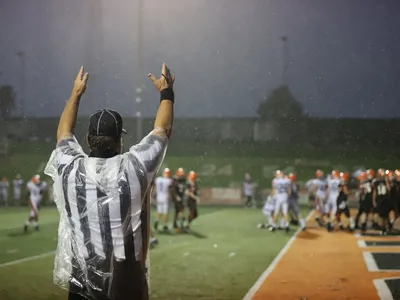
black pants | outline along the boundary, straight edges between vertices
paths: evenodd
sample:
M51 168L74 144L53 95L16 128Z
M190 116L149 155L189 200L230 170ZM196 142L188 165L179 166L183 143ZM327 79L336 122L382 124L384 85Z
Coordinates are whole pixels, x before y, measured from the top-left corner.
M253 201L253 200L252 196L246 196L246 204L245 205L249 207L250 205L251 207L251 205Z
M141 262L133 261L119 261L113 260L113 269L111 282L101 287L98 281L98 278L88 279L96 286L100 286L100 290L95 290L91 288L88 282L81 276L82 272L79 272L75 267L72 275L78 284L70 283L70 289L68 297L68 300L149 300L149 295L146 274ZM110 290L110 295L108 294L108 290Z

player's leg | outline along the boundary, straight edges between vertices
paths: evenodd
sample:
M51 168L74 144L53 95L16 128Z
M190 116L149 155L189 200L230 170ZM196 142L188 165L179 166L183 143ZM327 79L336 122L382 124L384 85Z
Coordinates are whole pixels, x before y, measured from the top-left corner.
M158 227L160 220L161 218L162 220L163 210L163 203L157 200L157 205L156 203L157 210L156 219L154 223L154 230L157 231L158 231Z
M163 208L163 216L164 228L163 226L164 231L168 231L169 230L168 225L168 215L169 207L168 202L165 202Z
M378 210L381 222L380 224L381 230L381 234L384 235L387 233L389 221L389 216L390 208L388 203L388 199L382 199L378 200Z
M302 218L300 207L300 203L299 199L295 199L293 202L292 207L293 211L297 218L298 222L299 225L302 230L305 230L306 228L306 224L304 218Z
M348 207L347 205L343 212L346 217L348 221L348 229L352 231L355 229L355 223L350 213L350 211Z
M324 211L327 216L328 216L327 219L326 227L328 231L332 231L334 227L334 223L335 215L334 213L332 218L332 214L334 210L333 207L334 207L332 202L330 198L329 199L325 204L324 207Z
M150 248L152 248L156 246L157 244L158 246L158 241L153 230L150 227Z
M281 206L283 218L285 222L284 225L284 230L289 231L289 223L288 204L288 199L287 197L283 199L282 202Z
M174 217L173 226L176 230L178 227L178 222L179 214L180 212L178 202L180 202L175 199L174 204Z
M273 209L272 205L266 204L263 209L262 211L264 215L267 219L267 223L265 223L263 222L258 225L258 228L262 228L271 227L273 223L273 214L272 216Z
M273 231L277 228L277 226L279 215L281 211L282 207L282 197L278 196L276 196L275 199L275 204L274 209L273 220L272 225L270 229Z

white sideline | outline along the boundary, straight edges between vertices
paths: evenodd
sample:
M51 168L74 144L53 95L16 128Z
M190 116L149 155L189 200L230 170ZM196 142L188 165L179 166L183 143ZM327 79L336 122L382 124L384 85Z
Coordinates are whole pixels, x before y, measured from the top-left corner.
M300 227L293 235L287 243L278 254L269 266L261 275L256 282L244 297L243 300L251 300L255 294L260 288L261 286L267 278L272 272L275 268L279 262L292 245L296 239L298 235L301 231L302 231ZM306 218L306 222L312 217L315 211L316 210L312 210L307 216Z
M34 256L28 257L21 259L8 262L1 264L0 265L0 269L3 268L14 265L26 262L53 255L56 252L54 251L50 251L52 252L47 252Z

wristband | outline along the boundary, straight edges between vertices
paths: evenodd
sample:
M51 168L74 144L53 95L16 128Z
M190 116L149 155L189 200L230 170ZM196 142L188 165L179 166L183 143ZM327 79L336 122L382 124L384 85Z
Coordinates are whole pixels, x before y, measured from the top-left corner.
M167 89L163 89L160 93L160 102L164 100L168 100L173 102L174 104L174 92L172 88L165 88Z

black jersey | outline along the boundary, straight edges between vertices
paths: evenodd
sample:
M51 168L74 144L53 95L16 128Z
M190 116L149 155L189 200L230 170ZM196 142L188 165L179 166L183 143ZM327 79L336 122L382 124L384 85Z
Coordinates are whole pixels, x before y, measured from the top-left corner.
M383 178L378 178L373 181L373 190L377 191L376 192L376 197L380 199L388 198L390 194L390 190L388 190L387 184L385 179Z
M400 187L399 182L397 179L393 179L391 182L390 196L392 199L396 199L399 198L400 195L399 190L400 192L399 185Z
M372 199L373 189L373 180L371 179L367 179L369 180L363 181L360 185L360 190L361 192L360 197L360 201L369 200L367 199Z
M180 197L181 198L183 198L185 194L186 186L186 180L187 179L183 178L174 177L174 187L176 195Z
M188 182L186 187L188 190L188 191L192 193L196 196L198 196L199 192L198 184L195 182ZM197 200L195 199L194 198L190 196L190 193L188 199L191 200Z
M348 198L346 189L347 185L343 183L342 182L339 186L339 194L337 200L337 206L342 209L347 206L347 202Z

